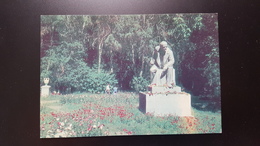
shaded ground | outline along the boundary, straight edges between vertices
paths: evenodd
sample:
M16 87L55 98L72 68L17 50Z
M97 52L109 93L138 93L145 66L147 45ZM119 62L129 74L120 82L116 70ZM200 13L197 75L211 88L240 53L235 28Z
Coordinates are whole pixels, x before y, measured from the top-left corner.
M198 110L205 111L209 111L216 112L220 113L221 111L221 104L220 100L216 99L212 98L214 99L208 98L200 98L196 96L193 96L191 99L191 101L192 107Z

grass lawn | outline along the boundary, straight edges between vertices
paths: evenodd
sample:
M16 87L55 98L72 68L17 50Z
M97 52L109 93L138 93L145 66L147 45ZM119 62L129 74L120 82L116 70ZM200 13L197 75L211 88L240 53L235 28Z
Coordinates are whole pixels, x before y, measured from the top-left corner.
M200 111L193 108L192 110L194 117L182 117L168 116L160 117L149 114L145 114L139 111L138 107L139 105L139 98L138 94L129 92L121 92L113 95L103 94L87 94L89 93L82 94L60 95L52 95L48 97L41 97L40 120L40 126L41 138L75 137L100 136L127 135L145 135L176 134L194 134L217 133L221 133L221 112L216 113L204 111Z

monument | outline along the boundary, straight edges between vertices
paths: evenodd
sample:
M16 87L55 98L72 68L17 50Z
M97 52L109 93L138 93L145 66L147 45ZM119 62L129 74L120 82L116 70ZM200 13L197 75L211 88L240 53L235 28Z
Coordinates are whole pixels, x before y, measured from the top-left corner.
M151 85L149 85L147 91L139 93L139 108L142 112L146 113L150 113L159 116L165 116L169 115L178 116L191 116L191 95L185 92L181 91L181 87L176 85L175 76L175 70L173 67L174 61L173 52L167 47L167 42L164 41L160 43L160 46L155 47L153 55L150 62L152 66L150 70L151 74Z
M49 78L44 78L44 81L45 85L41 86L41 96L45 97L49 96L49 92L51 92L49 90L51 86L47 85L49 82Z

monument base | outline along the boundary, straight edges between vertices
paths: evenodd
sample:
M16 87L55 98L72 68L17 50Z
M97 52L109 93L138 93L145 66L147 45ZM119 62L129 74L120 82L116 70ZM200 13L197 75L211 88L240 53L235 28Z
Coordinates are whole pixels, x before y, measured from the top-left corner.
M150 113L155 115L158 116L165 116L169 115L178 116L192 116L191 113L191 98L190 94L182 92L181 92L174 94L158 94L146 93L140 92L139 95L139 108L142 112L146 113Z
M175 86L171 88L166 87L154 86L153 87L149 86L148 86L147 90L151 92L152 93L168 93L166 92L170 93L181 92L181 87L177 86Z
M41 96L49 96L49 92L51 92L49 90L51 86L45 85L43 86L41 86Z

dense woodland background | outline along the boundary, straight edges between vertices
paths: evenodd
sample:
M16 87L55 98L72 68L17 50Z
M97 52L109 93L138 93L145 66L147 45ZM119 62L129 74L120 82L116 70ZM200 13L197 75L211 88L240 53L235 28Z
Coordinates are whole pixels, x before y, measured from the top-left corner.
M167 41L169 46L173 51L175 59L174 67L176 71L176 77L177 85L183 88L194 96L201 98L208 98L220 100L220 82L219 59L218 30L218 25L217 14L201 14L175 14L153 15L109 15L103 16L77 15L73 16L67 15L45 15L41 16L41 80L46 77L50 77L52 89L63 93L74 92L93 92L91 93L103 92L106 84L109 83L113 86L118 86L120 90L134 90L138 91L145 90L150 81L149 62L154 48L162 41Z

